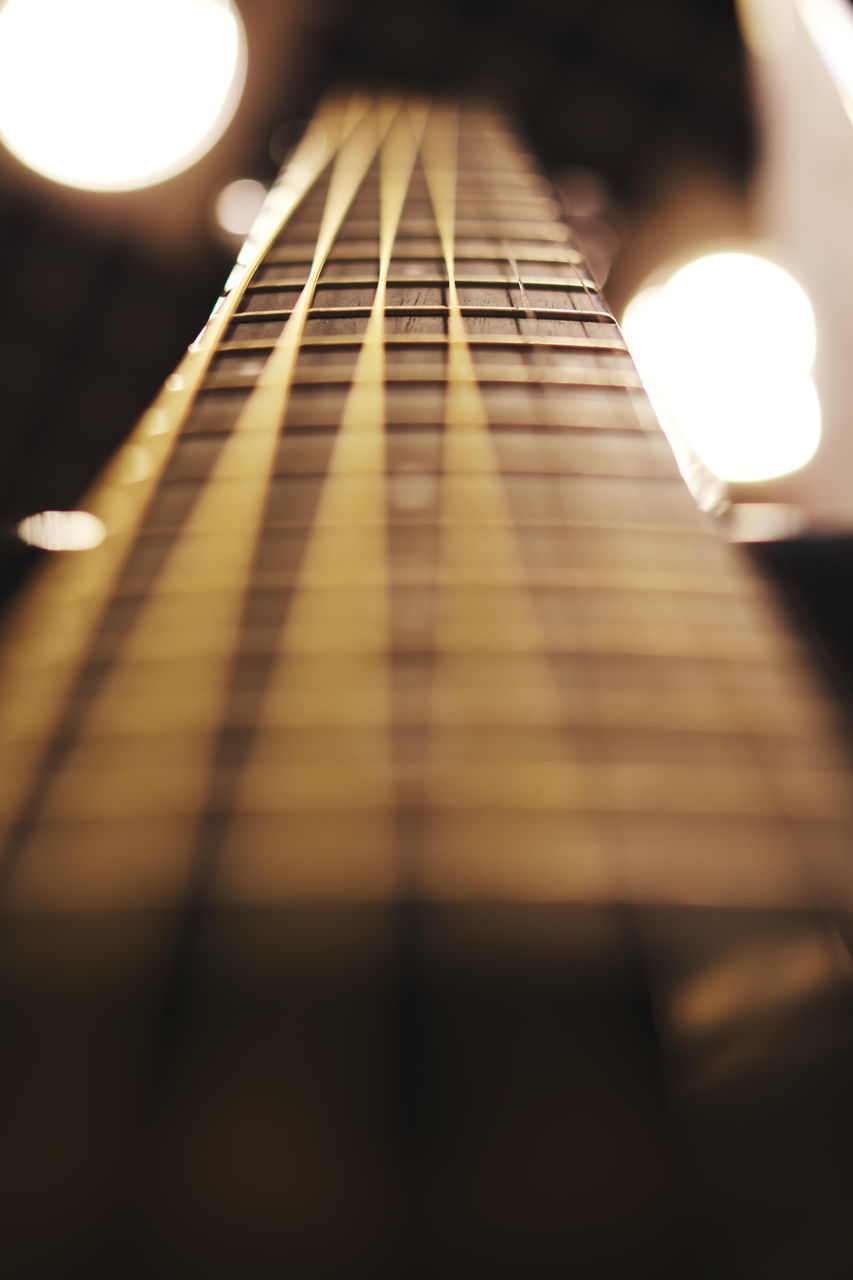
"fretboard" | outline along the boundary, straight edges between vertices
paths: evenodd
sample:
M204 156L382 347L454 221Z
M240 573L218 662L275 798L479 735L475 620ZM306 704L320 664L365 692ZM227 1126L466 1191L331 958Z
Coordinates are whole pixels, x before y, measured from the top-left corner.
M828 699L810 674L799 639L747 564L705 529L656 424L617 325L530 160L496 116L478 109L356 97L325 106L282 175L208 325L85 505L103 521L108 536L98 549L57 557L26 596L6 631L4 672L2 923L9 930L28 920L54 922L49 963L84 966L88 943L62 944L75 919L129 920L128 934L98 936L97 955L145 994L133 1034L145 1041L159 989L215 986L222 936L250 968L265 947L325 972L317 954L374 953L333 930L306 941L311 911L545 904L792 908L823 903L815 883L846 847L848 777ZM169 937L258 913L237 943L228 930L192 965ZM336 1148L322 1124L346 1090L306 1083L321 1149ZM191 1119L173 1142L197 1174L206 1161ZM263 932L265 913L290 913L290 942ZM306 1160L315 1135L287 1136Z
M90 503L110 531L106 546L56 568L56 622L16 646L49 673L50 708L12 697L12 765L6 807L20 850L12 895L63 906L96 895L161 902L180 892L203 830L216 832L219 890L227 896L390 896L401 892L400 814L414 820L419 857L403 860L412 893L611 895L614 855L640 895L661 893L675 850L696 842L719 849L710 880L772 842L789 847L791 823L823 828L840 815L842 776L826 753L827 713L767 592L703 529L649 408L616 325L529 161L493 118L481 112L354 99L325 109L275 190L262 223L272 234L238 265L219 312ZM755 875L778 882L774 852ZM121 830L128 851L120 860L106 856Z

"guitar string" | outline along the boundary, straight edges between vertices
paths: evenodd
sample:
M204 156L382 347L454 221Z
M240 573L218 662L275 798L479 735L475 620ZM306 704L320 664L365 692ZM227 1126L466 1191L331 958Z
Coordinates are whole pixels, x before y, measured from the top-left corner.
M488 770L488 783L471 799L474 806L482 806L485 800L499 808L507 803L507 797L516 794L522 803L525 795L532 797L532 807L597 812L653 812L692 815L702 811L772 817L775 811L774 799L759 783L753 787L745 785L736 768L707 766L700 771L682 768L674 761L671 770L629 761L606 761L570 770L556 768L549 780L540 767L526 780L521 769L514 767L502 786L495 786L495 770ZM838 813L838 778L814 774L798 780L797 798L788 800L790 805L806 814ZM676 652L696 652L699 638L695 625L685 617L669 639ZM464 863L460 847L449 851L446 842L439 842L443 853L455 871ZM594 638L583 625L580 629L581 648L597 648L602 635L600 625ZM555 855L561 842L565 848L565 829L549 850L554 856L552 868L561 864ZM646 630L644 647L656 639L654 631ZM488 874L494 874L494 859L490 857ZM470 371L464 368L466 386ZM470 404L466 416L473 418ZM451 288L449 300L452 306L454 300ZM610 698L618 706L620 698Z
M386 897L394 892L392 715L389 646L385 431L385 299L391 259L426 111L404 112L396 101L378 109L377 122L383 140L379 153L380 198L377 278L374 297L295 590L242 783L223 868L222 892L227 898L248 899Z
M366 101L355 98L320 119L337 143L326 215L302 303L284 331L223 448L113 669L107 674L41 804L40 821L30 837L12 891L15 902L86 900L171 900L187 875L186 861L205 796L213 732L219 720L234 650L248 573L258 533L292 372L314 285L334 236L373 154ZM109 856L119 826L123 830L121 857ZM109 787L92 786L94 778L109 777ZM62 828L61 853L57 853L56 824Z
M559 774L558 790L569 786L556 689L545 655L544 638L526 586L515 531L465 325L455 277L455 187L459 138L459 115L447 108L424 143L425 170L448 276L448 383L444 449L436 641L437 655L430 700L430 754L427 794L429 820L423 863L424 890L437 898L500 897L545 892L544 881L562 880L564 891L583 897L593 882L602 891L594 830L584 818L568 819L577 853L573 859L555 858L555 845L536 818L549 808L548 785ZM509 733L522 738L528 750L506 758L493 748ZM515 844L507 833L518 834L518 816L537 825L537 839Z
M768 639L775 655L784 658L789 651L788 637L780 634L773 639L765 634L738 638L734 629L709 636L698 632L693 624L686 625L682 622L661 639L660 631L656 637L650 632L631 637L631 648L655 652L670 652L676 657L686 651L695 654L704 652L711 657L735 658L767 651ZM822 776L811 771L809 776L793 776L791 793L785 797L787 805L794 815L813 816L823 812L830 816L840 812L834 779L827 773ZM625 638L600 632L595 638L602 649L618 652L625 650ZM788 698L785 703L794 719L809 714L809 706L797 707L796 701ZM588 646L590 639L589 627L575 641L582 650ZM722 788L722 799L727 803L725 796L726 784L732 782L730 777L722 776L717 780ZM458 319L464 328L464 322L460 312ZM628 788L629 793L634 790L633 786Z
M39 770L52 739L56 736L72 689L134 539L194 401L196 391L243 290L238 289L215 312L205 328L204 339L195 341L176 372L81 505L102 521L106 535L101 545L89 551L54 557L4 622L0 689L4 710L0 747L4 786L0 792L0 846L13 846ZM274 198L279 227L287 221L328 160L328 137L324 126L311 126L283 176L295 174L298 178L279 184Z

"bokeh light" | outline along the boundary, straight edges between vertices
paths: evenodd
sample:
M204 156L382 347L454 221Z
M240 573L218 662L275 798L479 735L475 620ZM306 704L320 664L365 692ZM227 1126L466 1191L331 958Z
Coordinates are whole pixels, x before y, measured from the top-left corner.
M106 538L106 530L102 521L91 513L83 511L53 511L40 512L27 517L20 521L15 530L19 539L30 546L53 551L73 551L88 550L99 546Z
M663 285L642 289L626 308L623 325L629 346L664 427L671 436L677 455L685 442L709 471L724 481L745 482L769 479L799 469L813 456L819 444L821 427L820 403L810 372L815 356L816 338L813 312L805 292L786 271L762 257L745 253L719 253L700 257L674 273Z
M243 237L247 235L251 229L266 197L267 190L262 183L251 179L240 179L230 183L220 191L215 204L215 215L217 223L221 229L230 235Z
M66 185L95 190L126 190L149 185L188 168L216 142L230 121L242 91L246 67L245 31L236 9L230 0L8 0L0 9L0 137L18 159L41 174Z
M830 73L843 101L849 116L853 119L853 13L846 0L797 0L797 8L804 24Z

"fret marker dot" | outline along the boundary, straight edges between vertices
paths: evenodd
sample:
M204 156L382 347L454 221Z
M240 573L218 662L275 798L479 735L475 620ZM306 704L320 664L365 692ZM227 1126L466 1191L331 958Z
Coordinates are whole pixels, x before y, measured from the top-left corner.
M159 182L188 168L218 140L231 118L242 91L246 67L246 44L243 26L232 0L45 0L8 0L0 9L0 138L18 159L43 176L72 187L103 191L129 190Z
M20 540L31 546L50 551L76 551L93 549L101 544L106 536L106 529L102 521L92 514L84 511L45 511L27 517L18 523L16 531Z

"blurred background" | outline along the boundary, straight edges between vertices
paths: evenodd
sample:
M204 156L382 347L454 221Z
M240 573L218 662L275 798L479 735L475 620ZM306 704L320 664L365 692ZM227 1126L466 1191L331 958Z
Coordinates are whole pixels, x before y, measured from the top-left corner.
M847 603L853 566L853 362L848 351L853 323L853 121L853 5L845 0L241 0L5 0L0 9L0 226L4 260L0 317L0 592L13 595L37 555L15 534L25 516L73 506L179 359L208 314L267 188L321 96L341 80L478 94L504 103L559 192L567 215L625 330L698 501L727 535L744 541L789 599L845 698L853 685L853 614Z

